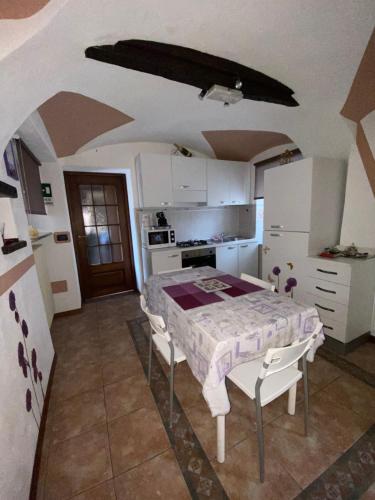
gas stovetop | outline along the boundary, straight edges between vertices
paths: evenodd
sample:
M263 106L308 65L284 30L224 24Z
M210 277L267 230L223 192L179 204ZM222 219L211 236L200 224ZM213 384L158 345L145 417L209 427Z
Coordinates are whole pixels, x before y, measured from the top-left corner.
M189 240L185 241L181 241L176 243L177 246L180 247L184 248L193 247L203 246L208 244L207 240Z

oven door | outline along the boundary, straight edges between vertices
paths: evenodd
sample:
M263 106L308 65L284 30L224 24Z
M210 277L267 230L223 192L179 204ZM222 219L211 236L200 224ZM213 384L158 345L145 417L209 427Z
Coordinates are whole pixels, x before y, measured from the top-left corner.
M208 266L216 268L216 251L215 248L196 250L182 251L182 268L190 267L194 268Z

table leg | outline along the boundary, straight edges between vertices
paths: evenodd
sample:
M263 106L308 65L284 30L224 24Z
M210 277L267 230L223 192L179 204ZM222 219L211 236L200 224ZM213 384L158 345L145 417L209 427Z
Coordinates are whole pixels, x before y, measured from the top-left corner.
M288 412L290 415L294 415L295 413L296 402L297 384L296 384L289 389L288 404Z
M216 417L217 419L217 459L219 463L224 463L225 459L225 415L220 415Z

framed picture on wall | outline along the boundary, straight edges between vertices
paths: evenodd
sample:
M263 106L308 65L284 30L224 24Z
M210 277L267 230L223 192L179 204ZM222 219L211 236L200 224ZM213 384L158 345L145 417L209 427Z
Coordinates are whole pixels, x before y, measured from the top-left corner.
M4 159L6 170L8 176L15 180L19 180L18 171L18 160L16 146L12 139L8 144L4 152Z

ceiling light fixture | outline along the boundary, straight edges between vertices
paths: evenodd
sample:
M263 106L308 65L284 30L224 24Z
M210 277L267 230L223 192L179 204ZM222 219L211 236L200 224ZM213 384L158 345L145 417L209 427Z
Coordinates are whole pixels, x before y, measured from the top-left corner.
M243 93L237 89L233 89L215 84L207 90L202 90L198 97L202 100L205 98L222 102L226 105L234 104L243 99Z

